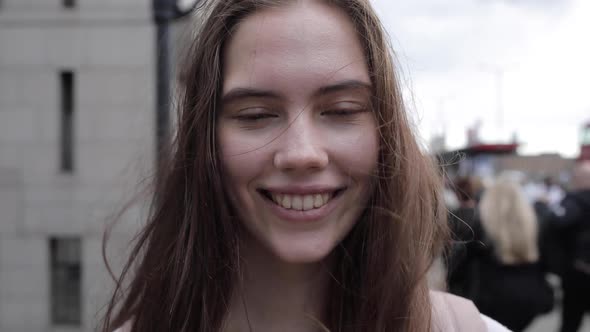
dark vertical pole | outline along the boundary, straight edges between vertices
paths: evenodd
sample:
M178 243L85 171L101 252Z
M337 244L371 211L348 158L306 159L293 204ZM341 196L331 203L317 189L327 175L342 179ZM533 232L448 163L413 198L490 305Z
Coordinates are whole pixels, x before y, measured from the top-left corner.
M157 96L156 123L156 164L158 168L162 165L162 160L166 160L170 142L170 122L171 88L170 35L170 22L180 18L189 14L195 9L200 0L192 0L192 4L190 8L182 9L178 7L177 0L152 0L154 19L156 26L156 70L157 74L156 81Z
M170 128L169 118L170 98L170 63L169 48L170 44L169 35L169 22L165 20L156 21L157 31L157 36L156 45L157 49L156 54L157 75L156 80L157 97L156 124L156 165L158 165L167 149L169 144Z

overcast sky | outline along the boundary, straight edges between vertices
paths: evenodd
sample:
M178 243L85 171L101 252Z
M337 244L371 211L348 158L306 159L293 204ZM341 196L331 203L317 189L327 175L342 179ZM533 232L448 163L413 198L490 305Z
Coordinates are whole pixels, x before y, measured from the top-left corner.
M372 0L391 38L403 75L403 86L421 136L426 142L434 133L446 131L448 147L453 148L462 147L466 142L465 129L481 121L480 138L485 141L509 141L514 131L522 144L520 152L526 154L545 152L558 152L568 156L578 155L579 147L579 130L582 124L590 119L590 0L420 0L406 1Z

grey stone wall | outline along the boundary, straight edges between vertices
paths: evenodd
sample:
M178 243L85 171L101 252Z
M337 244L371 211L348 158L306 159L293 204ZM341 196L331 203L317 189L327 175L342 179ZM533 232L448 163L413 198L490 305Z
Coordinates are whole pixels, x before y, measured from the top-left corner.
M132 197L138 182L151 172L153 159L154 51L154 28L150 20L150 0L78 0L76 9L61 8L62 1L32 0L0 0L0 331L28 332L45 331L93 331L101 308L110 293L111 287L101 256L101 241L106 219ZM78 327L55 326L51 324L49 238L62 236L76 236L81 238L82 264L82 324ZM74 74L74 170L72 174L62 174L59 167L60 149L60 87L59 74L60 70L72 70ZM110 252L116 269L120 264L128 238L137 230L141 209L135 205L125 216L115 231Z

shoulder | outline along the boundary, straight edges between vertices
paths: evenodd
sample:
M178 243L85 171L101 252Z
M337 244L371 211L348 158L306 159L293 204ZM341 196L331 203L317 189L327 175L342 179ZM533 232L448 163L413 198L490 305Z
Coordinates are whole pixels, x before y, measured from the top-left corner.
M132 323L131 320L126 321L124 324L113 331L114 332L130 332L131 330Z
M488 332L510 332L510 330L498 322L487 316L481 313L481 317L485 324Z
M431 291L430 295L432 306L432 323L434 331L477 332L506 332L508 330L498 323L486 316L481 314L471 301L457 296L442 292L435 291Z

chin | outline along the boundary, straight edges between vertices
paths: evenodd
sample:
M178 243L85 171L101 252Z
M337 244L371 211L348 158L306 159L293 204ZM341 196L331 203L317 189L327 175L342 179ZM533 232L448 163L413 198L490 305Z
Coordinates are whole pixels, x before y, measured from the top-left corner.
M271 244L270 250L274 256L275 256L284 263L295 264L309 264L322 262L329 256L336 245L330 245L324 242L317 244L306 242L294 243L287 241L281 241L281 243Z

